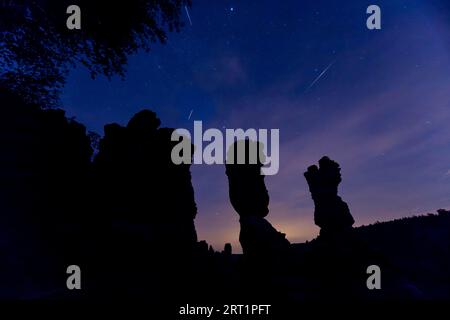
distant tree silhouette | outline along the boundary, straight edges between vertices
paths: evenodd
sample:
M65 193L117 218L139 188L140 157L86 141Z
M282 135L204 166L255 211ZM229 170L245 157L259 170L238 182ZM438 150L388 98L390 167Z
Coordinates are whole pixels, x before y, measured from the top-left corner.
M284 250L290 245L284 234L279 232L264 218L268 215L269 196L264 181L265 176L261 174L260 170L262 166L261 160L263 147L261 143L248 140L239 140L232 145L228 151L227 156L226 173L228 177L229 185L229 195L232 206L240 216L240 224L241 228L239 238L244 254L250 256L265 256L275 252ZM245 150L245 159L243 164L238 164L238 150ZM258 157L256 163L251 164L250 150L256 150Z
M325 156L319 160L319 168L315 165L310 166L304 174L308 184L315 205L314 218L315 224L321 228L321 234L327 234L338 233L347 230L352 227L354 220L347 205L338 195L338 186L342 180L341 177L339 164Z
M180 12L183 6L190 5L191 0L130 0L126 2L101 0L79 0L75 1L63 0L54 1L40 0L0 1L0 85L19 94L28 102L38 103L42 106L54 106L58 104L58 94L64 83L68 69L78 63L87 67L93 77L102 74L109 77L115 74L124 75L128 55L140 49L149 50L152 42L165 42L167 38L167 31L179 31L181 27ZM82 11L82 30L68 30L66 26L66 8L74 4L80 6Z

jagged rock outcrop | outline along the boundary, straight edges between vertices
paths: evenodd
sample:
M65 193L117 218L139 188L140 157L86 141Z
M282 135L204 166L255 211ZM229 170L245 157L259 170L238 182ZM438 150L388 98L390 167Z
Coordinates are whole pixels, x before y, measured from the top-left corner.
M224 247L224 249L222 253L227 256L231 256L232 254L232 245L230 243L226 243Z
M147 243L157 244L157 248L173 250L174 247L182 251L191 249L198 242L194 222L197 211L191 179L190 165L186 164L174 165L171 159L171 151L176 142L171 141L172 128L159 128L161 122L153 111L143 110L132 117L127 126L123 127L117 124L105 125L105 137L100 142L99 151L94 161L94 167L101 200L99 210L105 218L111 221L120 223L124 231L131 231L136 234L141 234Z
M262 147L260 143L255 142L248 140L241 140L233 144L228 152L227 156L226 173L228 177L229 185L229 195L232 206L240 216L240 234L239 239L245 256L268 256L273 253L279 252L285 250L289 247L289 241L285 238L285 234L277 231L265 218L268 214L269 196L264 181L265 176L261 174L260 170L262 166L261 157L252 163L251 158L249 155L250 150L256 150L258 156L262 151ZM245 150L245 157L243 163L238 163L238 150Z
M347 204L338 195L338 186L342 180L340 172L339 164L325 156L319 160L319 168L315 165L310 166L304 174L306 179L315 205L314 218L315 224L321 228L321 235L341 233L351 229L354 221Z
M111 265L111 273L118 279L113 290L124 296L133 297L142 295L150 286L159 294L159 298L173 296L191 288L187 283L192 279L192 265L193 257L197 252L197 237L194 221L197 211L192 184L189 164L174 165L171 158L172 149L178 142L171 141L171 136L174 129L160 127L160 122L155 113L149 110L143 110L134 115L125 127L117 124L105 125L105 136L100 140L98 153L93 161L94 182L98 195L95 211L97 216L99 252L95 266ZM105 282L109 281L110 275L99 269L95 278ZM101 282L98 287L109 287ZM182 286L183 290L173 289Z

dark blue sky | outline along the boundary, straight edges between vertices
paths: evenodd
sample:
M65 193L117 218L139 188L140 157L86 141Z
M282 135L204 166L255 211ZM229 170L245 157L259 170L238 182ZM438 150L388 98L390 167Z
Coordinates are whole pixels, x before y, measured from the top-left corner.
M325 154L341 163L343 176L341 195L349 204L358 225L450 207L450 30L450 5L438 0L310 1L247 1L193 0L193 7L189 10L192 26L183 10L186 25L179 34L170 34L167 45L155 45L152 52L131 56L125 81L116 78L91 80L86 70L79 68L71 73L63 95L64 108L90 129L103 134L103 124L114 122L126 124L132 115L145 107L157 112L164 126L192 128L193 120L202 120L205 127L280 128L280 172L275 176L265 177L271 198L269 220L295 242L312 238L318 231L312 220L313 206L303 175L305 169ZM196 199L199 209L196 224L200 239L205 239L219 249L228 241L238 248L238 217L229 204L224 166L202 166L192 167ZM366 8L371 4L380 5L382 12L382 30L370 31L366 28ZM312 82L329 66L328 71L311 87Z

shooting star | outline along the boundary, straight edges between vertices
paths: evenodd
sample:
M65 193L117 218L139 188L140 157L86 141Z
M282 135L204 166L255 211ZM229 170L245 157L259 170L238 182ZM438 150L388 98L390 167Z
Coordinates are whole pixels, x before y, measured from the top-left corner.
M185 10L189 21L191 26L192 26L192 21L190 16L189 11L187 7L188 6L185 6Z
M305 93L311 89L325 74L334 64L336 61L336 60L332 62L316 77L316 78L308 87L305 91Z
M188 115L188 119L189 121L193 112L193 108L190 112L189 117Z

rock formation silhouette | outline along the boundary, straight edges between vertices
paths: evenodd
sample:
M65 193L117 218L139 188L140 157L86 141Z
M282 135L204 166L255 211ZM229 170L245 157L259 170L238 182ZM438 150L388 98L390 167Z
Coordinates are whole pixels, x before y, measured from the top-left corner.
M223 249L222 253L227 256L231 256L232 254L232 245L230 243L226 243L224 247L224 251Z
M100 140L98 152L93 161L90 137L84 126L66 116L62 110L43 110L13 94L0 91L0 151L0 299L83 299L87 300L141 298L154 303L197 301L223 302L232 297L240 301L290 302L294 305L311 299L321 301L395 299L448 299L450 272L450 212L443 209L434 215L407 218L352 229L354 222L347 205L338 195L338 186L341 181L339 164L324 156L318 166L310 166L305 174L315 205L315 222L321 229L321 235L309 242L293 245L267 221L269 197L261 171L263 155L252 163L249 151L262 152L261 144L247 140L236 142L229 150L226 168L229 184L230 201L240 217L240 241L245 255L233 254L231 244L226 244L222 252L216 251L205 241L198 242L194 222L197 211L189 165L173 165L170 156L174 143L170 139L173 129L160 128L160 121L153 112L145 110L135 115L126 126L112 124L105 126L105 136ZM67 291L65 270L69 264L81 265L83 290L79 293ZM382 270L382 291L368 291L366 267L377 264ZM239 146L245 151L243 164L237 163Z
M191 179L190 165L186 164L174 165L171 159L171 151L176 142L171 142L171 135L174 129L160 128L160 122L155 113L149 110L143 110L134 115L125 127L115 124L105 125L105 136L100 140L98 153L93 162L94 179L99 198L96 210L100 215L99 228L103 232L105 259L112 262L116 271L124 276L120 291L131 290L130 296L140 295L136 288L143 290L149 286L157 287L162 297L164 289L167 295L173 294L173 288L185 282L191 272L190 265L194 253L197 249L197 237L194 221L197 211ZM147 273L153 276L142 277Z
M135 115L125 127L114 124L105 126L105 136L100 140L98 153L93 162L91 142L84 126L66 117L64 111L55 109L44 110L6 91L0 91L1 113L0 139L2 154L0 158L0 211L0 233L7 241L7 248L0 242L3 263L1 268L0 281L9 291L4 293L0 288L0 296L40 296L47 292L65 292L66 267L74 263L89 271L85 276L84 295L119 294L123 296L141 295L150 282L153 287L164 288L190 275L191 255L197 248L197 238L194 222L197 209L188 165L173 165L170 155L174 143L170 140L173 129L159 128L160 122L153 112L146 110ZM179 264L184 267L172 272ZM115 277L123 280L110 282ZM34 278L32 282L25 281L30 277Z
M232 206L240 216L240 233L239 238L244 254L251 257L262 256L268 256L273 253L285 250L289 247L289 241L285 238L285 234L277 231L265 218L268 214L269 196L264 181L265 176L261 174L260 170L263 165L261 160L263 156L262 152L263 148L261 143L248 140L239 140L230 147L227 154L226 172L229 183L229 195ZM246 152L241 164L237 161L242 155L241 151ZM254 162L250 154L251 150L256 151Z
M342 180L340 172L340 168L338 163L325 156L319 160L319 168L315 165L310 166L304 174L308 184L315 207L314 216L314 223L321 228L321 235L326 235L340 233L347 231L352 228L354 221L347 204L338 195L338 186Z
M99 152L94 160L94 167L100 192L102 213L110 219L125 223L132 229L139 226L145 226L145 234L149 243L158 243L158 248L175 246L181 249L189 249L198 241L194 225L194 221L197 211L189 168L187 164L174 165L171 160L171 151L176 142L171 141L172 128L159 128L160 122L153 111L143 110L132 117L127 126L123 127L117 124L105 125L105 137L100 142Z

